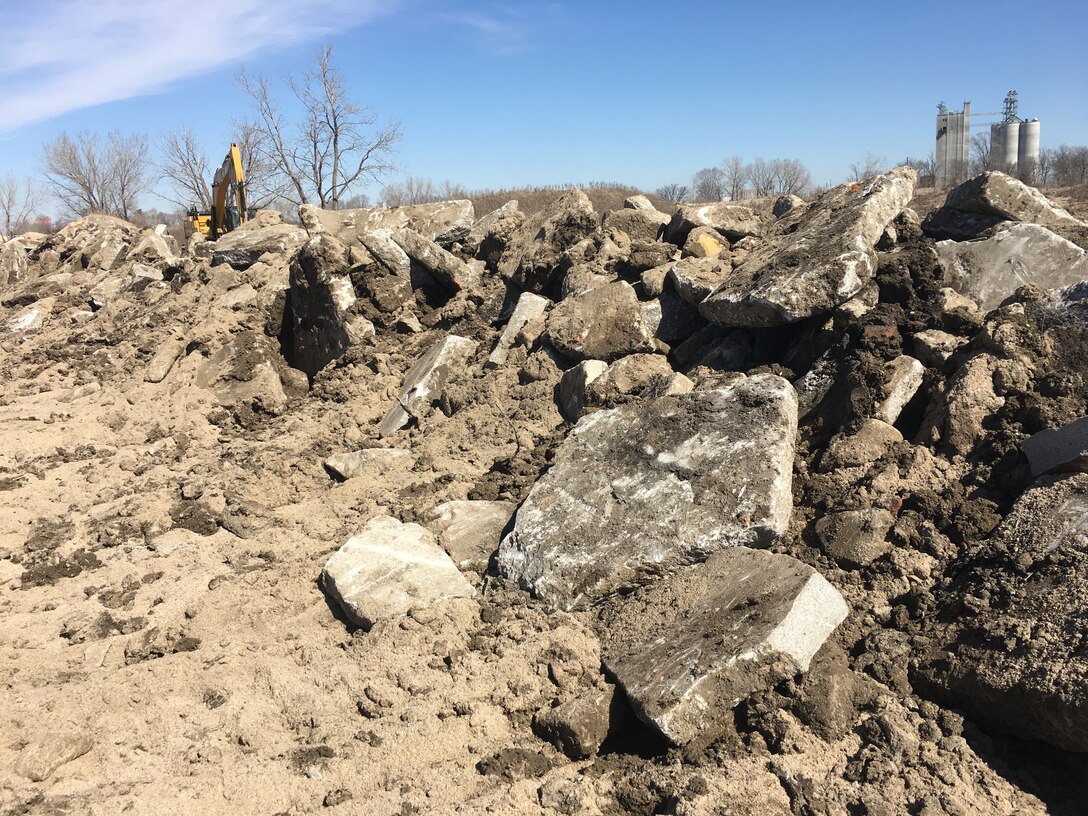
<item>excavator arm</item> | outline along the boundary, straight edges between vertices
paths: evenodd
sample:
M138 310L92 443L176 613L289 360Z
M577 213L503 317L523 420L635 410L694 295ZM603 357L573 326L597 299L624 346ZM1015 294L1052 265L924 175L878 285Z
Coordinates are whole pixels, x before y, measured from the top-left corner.
M213 240L228 232L247 220L248 212L248 204L240 151L237 144L232 143L224 162L214 175L212 187L213 206L211 215L210 236Z

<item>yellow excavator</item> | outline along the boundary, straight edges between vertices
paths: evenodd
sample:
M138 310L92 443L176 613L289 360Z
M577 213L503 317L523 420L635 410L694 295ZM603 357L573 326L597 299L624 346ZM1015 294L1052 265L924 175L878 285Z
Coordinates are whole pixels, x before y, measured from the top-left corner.
M215 172L211 189L212 195L212 210L199 212L195 206L188 211L185 223L186 238L199 231L206 239L214 240L247 220L249 216L246 189L240 151L236 143L232 143L221 167Z

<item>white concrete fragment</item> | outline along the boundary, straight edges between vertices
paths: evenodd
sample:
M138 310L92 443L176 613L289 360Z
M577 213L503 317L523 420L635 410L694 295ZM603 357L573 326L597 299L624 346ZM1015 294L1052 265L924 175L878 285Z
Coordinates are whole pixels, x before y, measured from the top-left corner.
M497 342L495 347L485 364L486 368L499 368L505 364L512 346L518 334L527 323L543 315L550 303L548 299L532 293L526 292L521 294L513 311Z
M323 463L324 468L335 477L345 481L364 471L378 475L395 469L411 467L413 456L407 451L396 449L378 449L374 448L336 454L327 458Z
M350 539L327 562L321 575L323 588L336 600L352 622L368 629L377 621L401 616L413 608L428 606L446 599L474 597L475 591L426 529L416 524L403 524L392 517L380 516L369 521L360 533Z
M455 335L448 335L430 349L406 374L396 401L381 423L380 435L385 438L405 426L412 417L421 418L429 411L433 403L439 399L446 383L455 369L464 365L476 350L477 342Z
M903 409L915 395L924 380L925 368L919 360L906 355L902 355L887 363L886 367L888 374L888 395L877 407L874 417L891 425L895 423Z

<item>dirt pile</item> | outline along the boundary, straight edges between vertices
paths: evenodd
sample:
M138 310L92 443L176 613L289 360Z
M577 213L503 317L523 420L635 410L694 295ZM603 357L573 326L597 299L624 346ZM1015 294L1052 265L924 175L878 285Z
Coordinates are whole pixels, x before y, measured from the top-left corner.
M657 813L1079 813L1088 794L1085 534L1084 431L1088 329L1082 287L1050 248L1074 246L1083 225L1000 173L965 185L925 225L908 206L915 178L903 168L866 184L840 187L811 205L786 201L770 216L732 204L659 213L644 199L602 214L576 189L528 217L512 205L478 219L467 202L333 213L304 210L302 228L263 219L218 241L179 246L162 232L90 216L51 236L20 236L0 246L0 673L0 813ZM1053 259L1043 287L990 262L1022 244Z

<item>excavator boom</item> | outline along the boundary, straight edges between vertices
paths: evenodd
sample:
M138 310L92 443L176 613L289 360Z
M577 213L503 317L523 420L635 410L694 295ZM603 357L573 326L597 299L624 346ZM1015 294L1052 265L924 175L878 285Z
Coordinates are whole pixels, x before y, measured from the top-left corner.
M210 211L198 212L195 208L190 211L187 218L187 235L199 230L206 238L214 240L248 220L248 201L240 151L237 145L233 142L221 166L215 172L212 185L212 207Z

